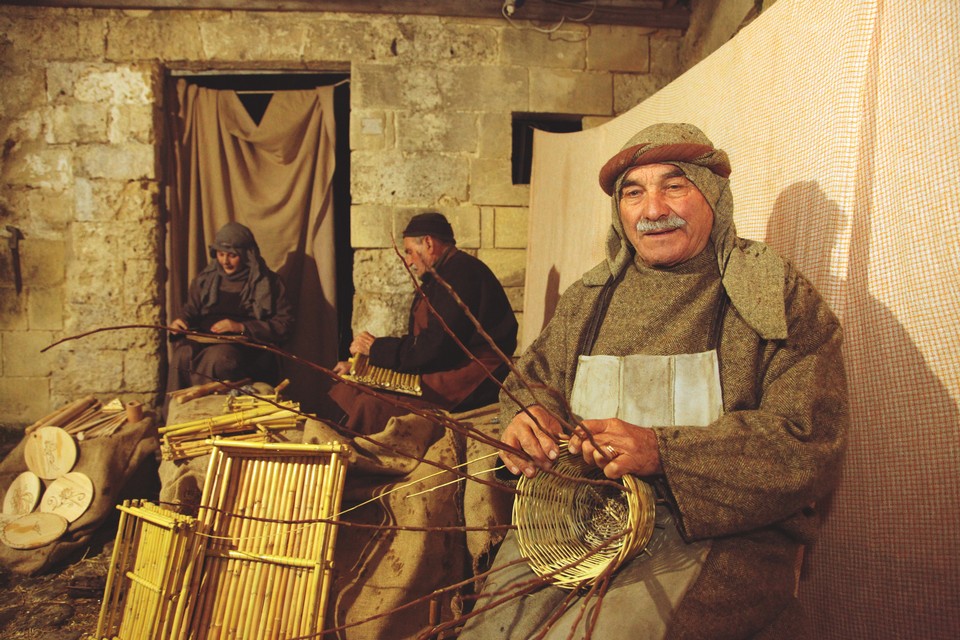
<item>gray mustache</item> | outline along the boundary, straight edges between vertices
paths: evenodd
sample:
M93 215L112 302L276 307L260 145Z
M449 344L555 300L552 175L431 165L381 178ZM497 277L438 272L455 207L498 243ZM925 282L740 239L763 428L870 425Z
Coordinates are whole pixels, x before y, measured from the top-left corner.
M686 221L673 212L668 217L656 220L648 220L642 219L637 222L635 226L636 230L639 234L655 231L678 229L684 227L687 223Z

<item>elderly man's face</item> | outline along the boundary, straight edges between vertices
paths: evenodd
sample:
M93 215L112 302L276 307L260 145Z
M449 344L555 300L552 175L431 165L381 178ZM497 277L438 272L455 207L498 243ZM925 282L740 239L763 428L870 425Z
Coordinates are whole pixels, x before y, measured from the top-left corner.
M652 164L633 168L626 175L621 186L619 206L621 220L627 237L644 263L650 266L665 267L673 266L689 260L703 251L709 241L714 219L713 211L700 191L676 166L664 164Z
M418 276L422 278L435 261L431 251L432 245L432 239L428 235L423 237L407 237L403 239L404 249L404 261L413 272Z

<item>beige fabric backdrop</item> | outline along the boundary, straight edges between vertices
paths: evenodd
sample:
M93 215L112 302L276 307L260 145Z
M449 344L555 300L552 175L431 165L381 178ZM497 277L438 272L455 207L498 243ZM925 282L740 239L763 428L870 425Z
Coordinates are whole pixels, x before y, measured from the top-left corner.
M854 424L841 487L829 505L822 538L808 556L800 592L820 638L954 638L960 628L960 393L960 227L958 174L960 170L960 2L945 0L912 3L869 0L780 0L724 47L650 99L604 126L577 134L536 134L534 154L523 344L528 346L552 311L556 295L601 258L601 240L609 221L609 202L597 185L598 168L638 129L658 121L687 121L696 124L731 155L736 226L742 236L767 241L796 263L817 286L844 322Z
M282 276L296 315L295 333L284 349L328 367L337 361L337 332L332 187L335 141L333 87L275 92L258 126L251 118L235 92L202 88L182 80L178 81L179 114L176 122L177 194L172 204L169 246L171 318L185 299L187 285L208 261L207 247L222 224L236 220L252 229L267 265ZM286 394L305 402L318 397L327 380L304 366L284 361L284 373L292 382Z

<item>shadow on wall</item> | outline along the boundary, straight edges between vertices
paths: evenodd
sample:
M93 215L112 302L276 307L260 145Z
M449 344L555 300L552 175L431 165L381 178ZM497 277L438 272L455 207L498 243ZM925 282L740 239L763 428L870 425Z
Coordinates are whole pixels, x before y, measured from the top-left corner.
M956 488L957 460L956 425L959 418L955 402L893 313L869 293L870 216L855 215L847 282L832 282L825 266L844 220L836 203L828 199L815 182L802 182L789 186L778 198L767 227L766 242L795 263L822 290L845 291L844 352L850 397L851 432L840 486L825 509L822 537L807 558L800 596L819 637L934 638L947 631L939 601L956 583L960 553L958 537L951 532L944 535L944 525L960 519L960 498ZM883 609L894 616L877 615Z

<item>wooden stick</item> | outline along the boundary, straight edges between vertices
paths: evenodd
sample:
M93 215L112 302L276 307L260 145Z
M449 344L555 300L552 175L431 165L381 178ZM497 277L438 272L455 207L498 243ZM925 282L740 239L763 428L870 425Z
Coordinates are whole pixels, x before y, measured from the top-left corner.
M89 407L98 402L93 395L90 395L68 404L60 409L51 413L25 428L24 433L28 435L41 426L61 426L84 411Z

